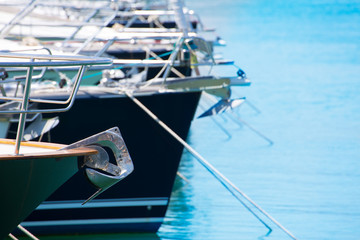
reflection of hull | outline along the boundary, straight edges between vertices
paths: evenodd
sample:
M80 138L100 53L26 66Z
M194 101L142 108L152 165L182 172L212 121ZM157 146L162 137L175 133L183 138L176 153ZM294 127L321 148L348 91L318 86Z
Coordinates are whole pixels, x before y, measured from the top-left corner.
M78 171L78 157L96 153L96 151L89 149L64 150L54 151L54 149L59 149L65 145L46 144L40 143L23 143L23 148L31 148L42 149L43 153L27 153L20 155L4 154L6 148L14 148L14 141L1 139L0 143L2 150L0 156L0 179L1 187L0 208L0 239L4 238L44 200L67 180Z
M87 233L116 232L156 232L160 226L165 215L177 170L184 147L175 140L140 108L128 98L120 95L97 95L93 93L83 94L79 92L75 103L70 111L59 114L60 122L58 126L51 131L51 142L73 142L74 140L111 126L119 126L133 160L135 170L129 177L105 192L84 207L80 206L80 200L89 194L89 190L85 182L81 180L81 173L77 174L58 190L44 203L22 224L35 234ZM138 96L137 98L180 136L185 139L188 133L200 96L200 92L189 92L187 93L172 93Z

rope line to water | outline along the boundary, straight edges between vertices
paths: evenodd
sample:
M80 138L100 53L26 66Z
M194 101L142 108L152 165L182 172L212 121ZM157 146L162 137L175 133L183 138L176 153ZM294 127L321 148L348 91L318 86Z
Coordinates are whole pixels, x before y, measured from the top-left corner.
M224 187L229 190L231 194L235 196L258 220L262 223L271 231L271 228L257 215L238 197L236 193L238 193L242 196L264 215L282 230L290 237L295 240L298 239L284 227L252 200L221 173L213 166L208 162L197 152L180 137L170 128L163 122L153 113L144 105L137 99L133 96L131 92L125 91L125 93L130 99L150 116L154 120L179 142L199 161L215 178L219 180Z

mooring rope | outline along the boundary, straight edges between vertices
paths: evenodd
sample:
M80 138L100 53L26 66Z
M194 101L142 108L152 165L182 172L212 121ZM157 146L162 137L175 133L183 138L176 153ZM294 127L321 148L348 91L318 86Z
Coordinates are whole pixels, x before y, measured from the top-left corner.
M170 128L163 122L150 110L137 99L133 95L131 92L125 91L125 94L137 105L143 110L155 121L186 148L200 163L202 165L227 189L229 190L231 194L237 198L240 202L243 205L262 223L268 228L270 233L272 231L270 227L256 214L238 197L236 193L240 194L243 197L255 207L259 211L282 230L290 237L296 240L297 238L278 222L245 194L220 172L206 160Z
M39 238L38 238L31 233L26 229L19 224L17 227L24 233L29 237L34 240L39 240ZM18 240L18 238L17 238L13 235L11 233L8 235L11 239L16 240Z

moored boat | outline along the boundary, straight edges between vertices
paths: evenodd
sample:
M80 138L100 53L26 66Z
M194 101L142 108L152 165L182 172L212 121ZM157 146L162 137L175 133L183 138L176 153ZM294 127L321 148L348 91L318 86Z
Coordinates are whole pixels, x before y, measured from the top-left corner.
M124 178L132 172L133 166L125 144L118 128L113 128L70 145L50 143L23 141L25 133L24 128L26 120L26 115L66 111L71 108L78 88L86 66L110 64L111 59L67 56L51 56L1 53L1 57L6 57L6 61L0 63L0 67L12 67L27 68L27 75L22 83L24 90L21 97L11 95L3 85L13 80L3 80L0 85L1 93L0 114L2 133L6 133L9 125L9 120L16 115L19 116L15 140L0 138L0 181L2 193L0 200L0 239L4 238L14 230L18 226L23 229L19 224L44 200L71 177L80 169L85 170L87 180L92 189L92 193L83 199L83 203L88 202L110 187ZM54 101L50 102L43 99L34 99L31 94L32 74L33 67L43 67L44 66L79 66L79 72L72 92L65 102ZM52 107L44 109L33 108L29 109L29 104L36 102L51 103ZM110 163L108 153L104 150L104 146L110 147L117 164ZM65 105L64 108L54 107L54 105ZM22 59L16 62L12 59Z
M74 106L69 111L62 113L43 114L42 119L59 119L59 123L47 134L43 136L43 141L70 143L79 138L111 126L122 126L122 133L127 142L127 146L132 155L136 171L121 183L113 187L93 201L85 208L81 206L81 199L89 193L81 172L77 174L61 187L33 212L22 224L36 234L64 234L126 232L156 232L162 223L169 203L173 185L183 150L183 146L179 143L152 119L126 95L130 94L140 101L185 140L191 125L201 95L204 90L224 92L232 84L229 78L198 77L194 78L168 78L165 82L161 79L146 82L133 86L110 81L107 87L105 81L103 86L80 86ZM34 97L41 97L50 100L63 101L66 97L66 89L47 89L39 88L39 91L34 91ZM43 108L48 106L43 103L38 103L36 107ZM31 121L27 128L31 129ZM75 190L81 188L82 192Z
M123 128L122 133L127 140L127 144L133 158L136 171L123 182L110 189L85 207L81 206L81 199L90 192L81 178L82 172L78 173L60 188L32 213L22 224L36 234L64 234L126 232L156 232L162 223L168 206L174 180L184 147L170 135L133 102L129 95L133 96L145 105L160 119L173 129L182 139L186 138L202 92L206 91L222 98L230 98L230 88L235 82L239 85L248 85L249 81L244 76L228 77L218 77L213 74L201 75L197 68L206 63L210 68L218 63L212 56L211 44L197 36L195 32L184 32L177 29L150 32L151 30L133 32L125 29L121 32L107 28L101 33L110 33L106 38L102 35L66 40L66 49L74 49L85 42L81 39L92 39L90 48L80 47L75 53L91 54L92 50L99 50L95 44L108 46L107 42L115 41L118 45L102 52L124 58L113 60L113 65L107 73L97 72L99 84L94 82L79 88L76 102L70 111L62 113L41 114L42 120L58 119L57 125L45 134L34 134L35 139L40 137L44 140L54 142L70 143L78 138L82 138L101 129L117 125ZM67 85L71 81L65 80L66 84L60 87L54 79L54 88L41 87L41 83L34 97L41 97L51 101L62 101L66 99ZM139 46L140 59L123 59L128 57L119 54L123 52L132 54L137 52L137 42ZM36 132L32 126L35 120L28 120L27 128L28 132ZM34 34L48 34L38 25ZM42 108L47 107L46 103L37 103L35 107ZM62 68L56 70L66 75L70 72ZM195 57L195 51L200 51L203 59ZM117 71L122 73L122 77L115 76ZM167 52L168 59L160 56ZM159 46L166 46L165 53ZM79 188L85 192L75 191ZM56 31L57 36L62 31ZM121 40L126 43L121 45Z

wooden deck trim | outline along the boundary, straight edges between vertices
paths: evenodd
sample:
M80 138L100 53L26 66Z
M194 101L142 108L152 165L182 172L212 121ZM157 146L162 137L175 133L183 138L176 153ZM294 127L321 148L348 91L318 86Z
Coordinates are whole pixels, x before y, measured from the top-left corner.
M22 146L37 147L49 149L49 152L29 153L21 154L17 155L13 154L0 154L0 160L20 160L24 159L47 158L58 158L76 156L84 156L96 154L99 152L94 149L83 147L73 149L63 150L58 150L68 145L52 143L40 142L25 142L25 141L21 143ZM15 145L15 140L9 139L0 139L0 144Z

